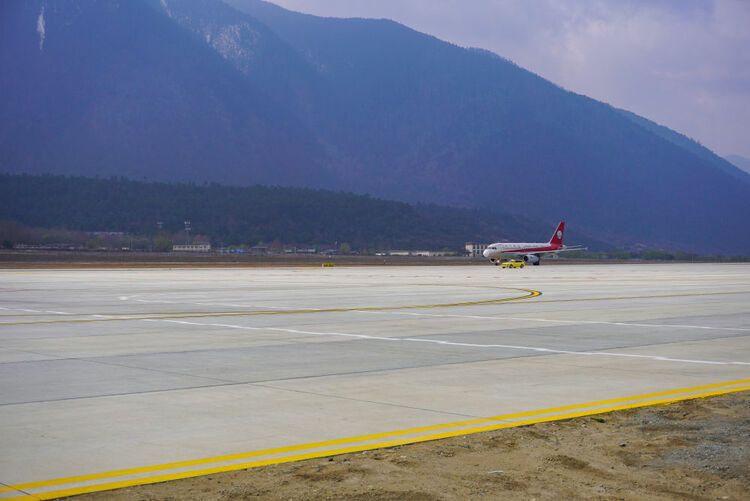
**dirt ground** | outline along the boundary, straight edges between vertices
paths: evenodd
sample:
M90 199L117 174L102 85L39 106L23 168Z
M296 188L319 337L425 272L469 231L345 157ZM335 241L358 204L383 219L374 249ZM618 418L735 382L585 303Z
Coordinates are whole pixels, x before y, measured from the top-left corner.
M273 254L259 255L246 254L234 255L211 253L200 254L187 253L129 252L105 251L52 251L46 250L32 251L0 250L0 269L28 268L49 269L126 268L236 267L241 268L306 266L319 267L324 263L332 263L338 266L440 266L489 265L489 261L481 257L450 256L442 257L346 255L325 256L319 254L313 255L277 255ZM562 257L558 259L546 259L543 265L600 264L610 264L633 263L633 261L609 260L572 259ZM643 264L653 261L638 261Z
M385 265L416 266L435 265L449 266L473 264L487 264L488 260L481 258L471 258L460 256L438 257L404 256L337 255L327 256L319 254L311 255L294 254L290 255L267 254L263 255L243 254L194 253L127 252L107 251L32 251L0 250L0 269L19 268L81 268L104 267L108 268L135 267L253 267L321 266L324 262L344 266L362 266Z
M637 500L664 499L750 499L750 391L685 401L667 406L653 406L556 422L539 424L398 447L264 467L73 497L74 501L131 500L352 500L356 501L395 500L420 501L478 499L616 499Z

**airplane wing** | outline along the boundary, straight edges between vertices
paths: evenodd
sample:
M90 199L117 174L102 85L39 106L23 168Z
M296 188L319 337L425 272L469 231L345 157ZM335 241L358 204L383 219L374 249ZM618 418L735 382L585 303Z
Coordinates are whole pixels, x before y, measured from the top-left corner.
M577 246L562 246L564 247L560 249L559 248L557 252L564 251L584 251L588 248L583 246L579 245Z
M560 252L569 251L583 251L588 249L582 246L564 246L556 250L546 251L533 251L521 252L517 255L521 256L529 254L533 254L542 257L552 255L556 255Z
M581 246L562 246L564 247L558 249L554 251L551 251L538 254L541 255L556 255L560 252L569 251L583 251L587 250L587 247Z

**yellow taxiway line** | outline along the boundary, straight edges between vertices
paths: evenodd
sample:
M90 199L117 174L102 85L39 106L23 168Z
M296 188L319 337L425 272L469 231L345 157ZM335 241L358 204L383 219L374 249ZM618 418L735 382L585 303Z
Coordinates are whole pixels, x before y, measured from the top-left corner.
M34 482L0 487L0 494L25 493L21 496L0 497L1 501L14 500L43 500L139 485L143 485L204 475L348 453L422 442L538 423L554 421L654 405L664 405L686 400L708 397L746 390L750 390L750 379L747 379L605 400L600 401L442 424L299 445L184 461ZM120 480L114 479L136 475L142 475L211 464L215 466ZM30 491L63 486L69 487L50 491L29 493ZM102 479L106 482L80 486L71 486ZM276 456L246 462L241 460L266 456ZM217 464L231 461L241 461L222 465ZM440 430L451 430L437 433L428 433ZM300 454L278 455L306 451ZM341 445L348 445L341 448L334 448Z
M599 298L583 298L561 299L538 300L530 301L528 302L539 303L552 303L567 302L590 301L624 300L635 299L656 299L663 298L686 297L715 296L713 295L733 295L750 294L750 291L724 291L720 292L691 293L675 294L651 295L627 296L601 297Z
M23 322L10 322L0 323L0 326L7 325L27 325L73 323L104 322L138 320L152 320L194 318L238 316L254 316L311 313L351 312L358 311L377 311L450 307L482 305L521 300L540 296L542 292L528 289L508 288L505 289L526 292L525 295L507 298L462 302L427 305L418 305L371 307L332 308L318 309L307 309L275 311L256 310L248 311L224 312L191 313L172 315L155 314L151 316L135 316L108 318L82 319L58 320Z
M149 314L139 313L99 314L72 313L65 316L86 316L99 315L114 318L75 319L61 320L45 320L25 322L0 322L0 326L29 325L73 323L108 322L138 320L150 320L246 316L283 315L288 314L375 311L471 306L494 304L523 300L527 303L548 303L598 301L643 299L653 299L679 297L699 297L704 296L750 294L750 291L734 291L676 294L602 297L594 298L531 300L529 299L543 295L540 291L526 289L506 288L526 292L526 295L515 297L496 299L427 305L336 308L288 310L259 310L193 313L184 312L176 313L157 313ZM34 316L48 316L53 315L42 313Z

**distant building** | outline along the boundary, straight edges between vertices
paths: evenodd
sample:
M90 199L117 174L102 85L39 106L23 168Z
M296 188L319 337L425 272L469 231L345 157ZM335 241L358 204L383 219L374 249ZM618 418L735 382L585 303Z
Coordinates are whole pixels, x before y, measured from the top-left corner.
M252 246L250 250L251 254L260 255L267 254L268 252L268 247L259 245L257 246Z
M211 252L211 245L207 243L199 243L197 244L183 244L173 245L172 250L174 252Z
M457 254L455 251L441 251L421 250L413 251L412 255L428 257L438 257L453 256Z
M392 256L409 256L430 257L434 257L449 256L457 254L452 251L442 251L420 250L391 250L388 254Z
M482 244L474 242L467 242L465 245L466 253L471 257L477 257L482 256L483 251L488 247L488 244Z

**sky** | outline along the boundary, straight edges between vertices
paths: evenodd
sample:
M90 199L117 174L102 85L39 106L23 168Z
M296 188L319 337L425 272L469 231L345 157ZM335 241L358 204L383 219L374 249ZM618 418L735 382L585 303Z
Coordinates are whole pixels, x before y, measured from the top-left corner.
M388 18L457 45L488 49L545 78L564 88L631 111L693 138L720 155L737 154L750 159L750 0L271 0L276 4L291 10L323 16L344 17Z

